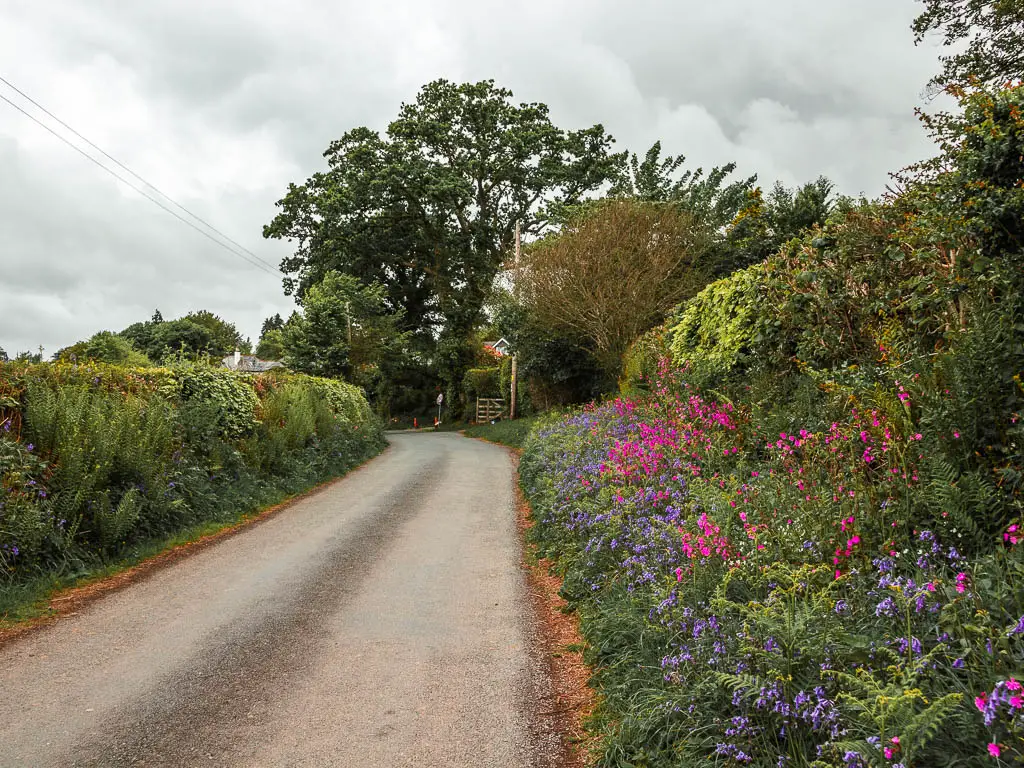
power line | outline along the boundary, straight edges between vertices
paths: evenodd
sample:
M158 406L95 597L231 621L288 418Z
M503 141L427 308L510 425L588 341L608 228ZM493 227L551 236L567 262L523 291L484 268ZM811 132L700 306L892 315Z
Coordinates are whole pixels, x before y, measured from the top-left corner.
M0 82L6 85L84 142L95 149L126 172L153 190L176 207L214 232L230 243L250 256L260 261L281 274L278 268L263 259L197 215L187 209L161 190L118 160L58 117L6 79L0 76Z
M286 274L222 233L211 225L179 204L156 187L128 168L87 139L0 76L0 81L7 85L77 136L186 213L237 247L238 250L230 247L180 215L144 190L111 169L17 104L1 94L0 99L27 117L96 165L177 219L224 249L267 273L276 277Z

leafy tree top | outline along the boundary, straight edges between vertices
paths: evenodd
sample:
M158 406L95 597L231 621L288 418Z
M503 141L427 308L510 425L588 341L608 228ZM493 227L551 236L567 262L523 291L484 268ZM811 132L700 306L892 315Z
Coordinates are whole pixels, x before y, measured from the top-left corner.
M931 85L938 89L974 81L982 84L999 85L1024 78L1024 0L923 0L926 9L914 20L912 27L915 34L915 42L920 43L929 32L942 32L944 46L957 46L962 49L957 53L940 57L944 69L931 80Z
M685 155L661 155L662 149L661 142L657 140L645 154L642 161L635 152L622 167L619 175L609 191L609 197L627 197L649 202L676 202L699 221L714 229L724 226L732 220L744 203L746 195L753 187L757 179L756 175L727 183L728 177L737 170L735 162L713 168L706 175L702 168L681 171L685 163Z

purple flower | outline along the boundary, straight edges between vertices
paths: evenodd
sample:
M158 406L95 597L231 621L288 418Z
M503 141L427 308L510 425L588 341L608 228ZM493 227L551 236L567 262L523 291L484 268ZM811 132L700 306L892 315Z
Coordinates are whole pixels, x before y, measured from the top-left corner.
M896 604L891 597L886 597L881 601L879 602L876 608L876 616L887 616L891 617L897 615L898 611Z

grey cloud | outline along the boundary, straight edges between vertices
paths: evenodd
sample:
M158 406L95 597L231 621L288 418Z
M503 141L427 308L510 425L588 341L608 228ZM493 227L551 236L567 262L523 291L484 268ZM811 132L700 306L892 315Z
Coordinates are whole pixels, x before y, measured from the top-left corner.
M0 72L220 228L276 264L290 248L259 236L289 181L300 181L323 167L322 153L330 141L359 124L382 130L423 83L433 79L474 80L493 77L522 100L547 102L557 123L576 128L600 122L618 139L618 147L642 152L658 138L667 152L686 154L692 166L738 162L738 173L791 184L828 174L844 193L879 195L892 171L933 151L911 112L936 64L935 49L914 47L909 25L919 6L914 0L722 0L712 3L689 0L523 0L419 0L252 2L57 0L13 3L0 30ZM254 337L264 316L292 310L278 283L204 240L0 104L0 345L9 351L45 344L50 351L104 328L117 329L160 308L168 316L203 307L223 315Z

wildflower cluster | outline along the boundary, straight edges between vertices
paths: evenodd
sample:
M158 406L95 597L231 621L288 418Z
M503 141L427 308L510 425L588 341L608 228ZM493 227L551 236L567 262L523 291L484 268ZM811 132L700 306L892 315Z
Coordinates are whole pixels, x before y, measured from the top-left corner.
M961 536L943 508L929 507L918 490L930 480L924 434L879 409L849 408L845 418L766 435L746 410L705 398L685 385L663 384L652 398L608 402L549 425L532 435L520 471L540 521L536 535L543 548L571 563L564 591L593 616L593 632L607 632L627 611L646 648L658 654L649 677L630 677L635 693L621 704L624 718L656 719L661 733L673 734L665 754L722 764L769 766L804 765L815 759L845 767L935 765L946 754L992 754L987 745L1000 744L1005 757L1019 731L1012 686L1024 659L1024 607L1001 580L1024 577L1024 564L1013 544L1017 525L1006 526L1006 545L987 555ZM990 690L985 718L971 715L970 702L979 690ZM957 722L956 733L914 725ZM661 705L638 712L631 708L654 699Z

